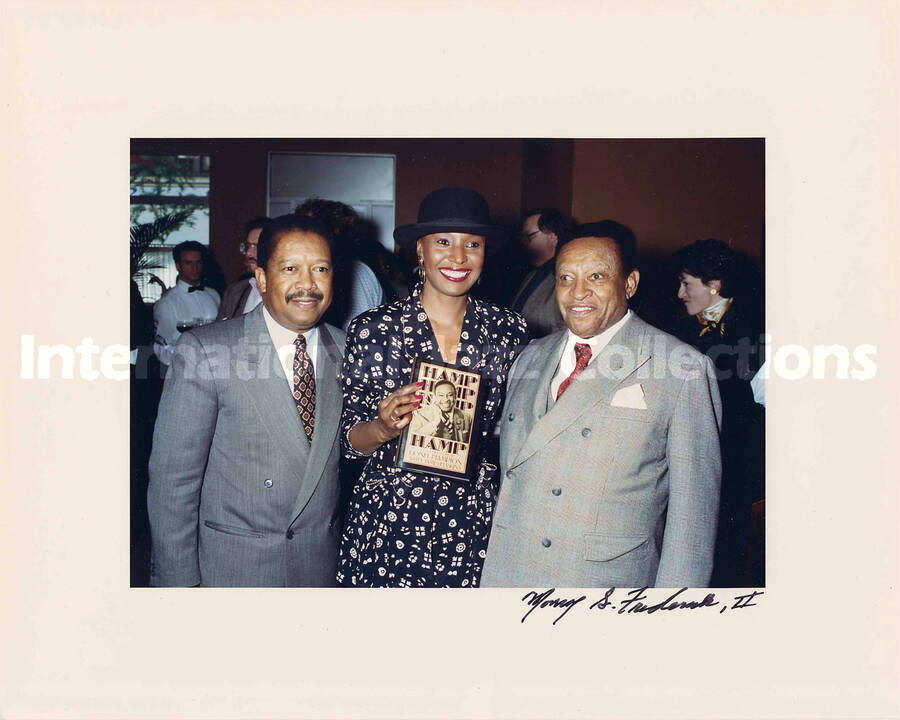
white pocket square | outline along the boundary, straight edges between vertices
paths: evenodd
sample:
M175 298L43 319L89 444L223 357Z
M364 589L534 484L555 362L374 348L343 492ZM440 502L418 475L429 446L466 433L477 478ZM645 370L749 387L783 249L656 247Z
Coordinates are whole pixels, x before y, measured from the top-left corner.
M613 398L611 404L612 407L622 407L636 409L646 410L647 407L644 401L644 396L642 388L640 384L636 384L620 389Z

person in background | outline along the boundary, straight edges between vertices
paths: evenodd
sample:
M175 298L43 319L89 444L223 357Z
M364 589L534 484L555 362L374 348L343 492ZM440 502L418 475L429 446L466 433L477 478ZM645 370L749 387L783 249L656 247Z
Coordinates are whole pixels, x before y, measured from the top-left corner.
M244 241L240 244L239 249L244 258L245 272L234 282L225 289L219 310L217 320L227 319L247 313L259 304L262 299L257 286L254 274L257 266L257 251L259 235L264 224L269 218L259 217L248 222L244 229Z
M289 215L266 222L259 239L259 264L255 275L264 302L247 314L183 333L166 380L153 440L148 505L152 542L151 581L152 586L223 586L259 587L334 586L340 530L338 465L341 394L338 376L345 335L320 321L332 298L332 271L329 230L312 218Z
M720 473L719 436L721 409L711 361L693 348L644 322L627 307L639 284L634 234L622 224L609 220L579 226L556 260L556 298L567 328L529 344L510 371L507 402L501 416L500 441L501 487L482 578L484 587L706 587L712 571L718 509Z
M566 217L556 209L545 209L529 213L523 222L520 240L523 251L532 269L527 273L511 303L511 308L525 317L531 337L538 338L562 329L565 325L556 301L554 267L557 250L567 240L568 232Z
M381 285L386 303L407 297L410 289L409 282L412 267L401 255L387 248L379 239L381 231L378 225L370 219L360 218L360 231L355 239L354 246L355 258L373 270Z
M481 275L486 255L496 254L506 241L507 231L491 223L488 204L477 191L447 187L428 194L420 203L417 222L394 229L397 244L416 251L420 280L407 298L362 313L350 325L342 375L344 390L342 445L346 457L369 459L359 480L353 488L341 544L338 580L348 586L411 587L474 587L479 582L496 492L496 452L492 442L494 425L501 409L507 372L528 336L523 318L513 312L471 297L471 290ZM484 399L481 414L481 448L475 476L464 482L397 468L394 461L399 436L422 399L420 383L409 383L416 357L481 374Z
M335 256L335 299L326 316L326 321L346 330L353 318L364 311L382 304L385 299L383 289L372 269L357 259L356 250L357 239L361 230L360 218L352 207L340 202L313 198L307 200L296 208L295 212L300 215L315 217L329 227L334 238Z
M214 289L206 287L202 284L203 271L206 248L196 241L186 241L175 246L172 252L178 274L175 286L167 290L155 304L153 311L155 331L154 351L161 363L168 368L170 364L174 347L182 333L187 328L199 326L216 320L221 297Z
M723 408L723 426L722 449L723 471L719 526L714 572L711 584L715 587L733 587L746 585L745 569L752 503L764 498L764 408L755 402L751 381L759 367L758 345L761 332L749 308L749 298L741 297L742 281L738 256L725 243L715 239L704 239L683 247L673 256L673 267L679 276L678 298L683 302L687 313L675 326L674 334L707 355L714 362Z

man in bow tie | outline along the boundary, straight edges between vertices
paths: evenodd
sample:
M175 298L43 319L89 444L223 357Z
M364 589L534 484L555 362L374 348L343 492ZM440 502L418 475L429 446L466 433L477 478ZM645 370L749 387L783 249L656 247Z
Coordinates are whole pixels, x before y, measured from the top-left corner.
M609 220L580 226L558 254L555 269L557 303L567 328L530 343L511 369L500 429L501 487L481 582L481 586L574 587L705 587L710 579L716 530L721 468L719 442L721 406L712 364L704 355L642 321L627 307L639 284L634 233L623 225Z
M256 279L263 303L239 317L185 331L174 351L171 369L167 376L154 435L148 501L152 541L151 586L334 586L339 537L338 429L342 396L338 378L345 338L343 331L320 322L332 299L332 260L330 232L314 218L290 215L266 222L259 236Z
M213 289L201 285L204 263L205 247L197 241L186 241L175 246L172 252L178 274L175 286L169 288L155 304L153 311L156 336L154 340L154 351L162 364L167 368L171 362L173 349L184 329L215 321L220 303L220 295Z

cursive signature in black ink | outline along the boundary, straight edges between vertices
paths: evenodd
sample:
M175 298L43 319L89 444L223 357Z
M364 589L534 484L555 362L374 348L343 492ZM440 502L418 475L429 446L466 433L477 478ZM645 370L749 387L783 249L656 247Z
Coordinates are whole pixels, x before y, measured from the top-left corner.
M648 602L648 590L657 593L661 592L647 586L627 591L623 590L624 598L615 598L616 587L606 589L603 596L586 606L589 611L609 610L617 614L653 614L660 611L691 610L719 607L719 613L723 613L727 610L738 610L759 605L754 600L765 593L761 590L754 590L742 595L734 596L730 605L728 600L717 600L714 592L707 592L702 599L692 599L684 594L690 590L685 587L673 592L667 591L668 595L660 602ZM536 590L528 591L520 600L528 605L529 609L521 619L522 624L537 609L554 608L563 610L551 624L555 625L566 616L569 611L587 599L585 595L570 598L554 596L555 587L544 591Z
M534 590L528 592L521 600L531 607L521 619L522 624L534 610L538 608L554 607L555 608L564 608L563 612L551 623L554 625L560 620L575 606L587 598L583 595L575 599L557 598L550 598L555 591L555 587L540 593Z
M640 613L645 612L649 614L662 610L694 609L719 605L719 601L715 600L715 593L709 593L700 601L676 601L676 598L689 589L682 588L660 602L652 605L646 605L642 601L647 599L645 592L649 587L644 587L629 592L618 610L618 614L629 613Z

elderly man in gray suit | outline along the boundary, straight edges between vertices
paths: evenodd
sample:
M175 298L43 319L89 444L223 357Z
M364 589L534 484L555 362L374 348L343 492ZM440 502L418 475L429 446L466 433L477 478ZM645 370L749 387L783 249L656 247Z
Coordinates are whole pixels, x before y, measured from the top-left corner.
M345 333L319 321L332 300L332 257L329 231L314 218L284 216L267 222L259 237L256 281L264 302L248 314L183 333L163 393L153 441L148 502L152 539L151 584L158 586L334 586L339 537L338 429L342 396L338 378Z
M719 442L721 406L712 364L704 355L642 321L627 306L639 283L633 232L613 220L581 225L558 255L555 272L557 301L568 328L530 343L511 371L500 429L501 487L481 582L481 586L576 587L705 587L710 579L715 540L721 468Z

